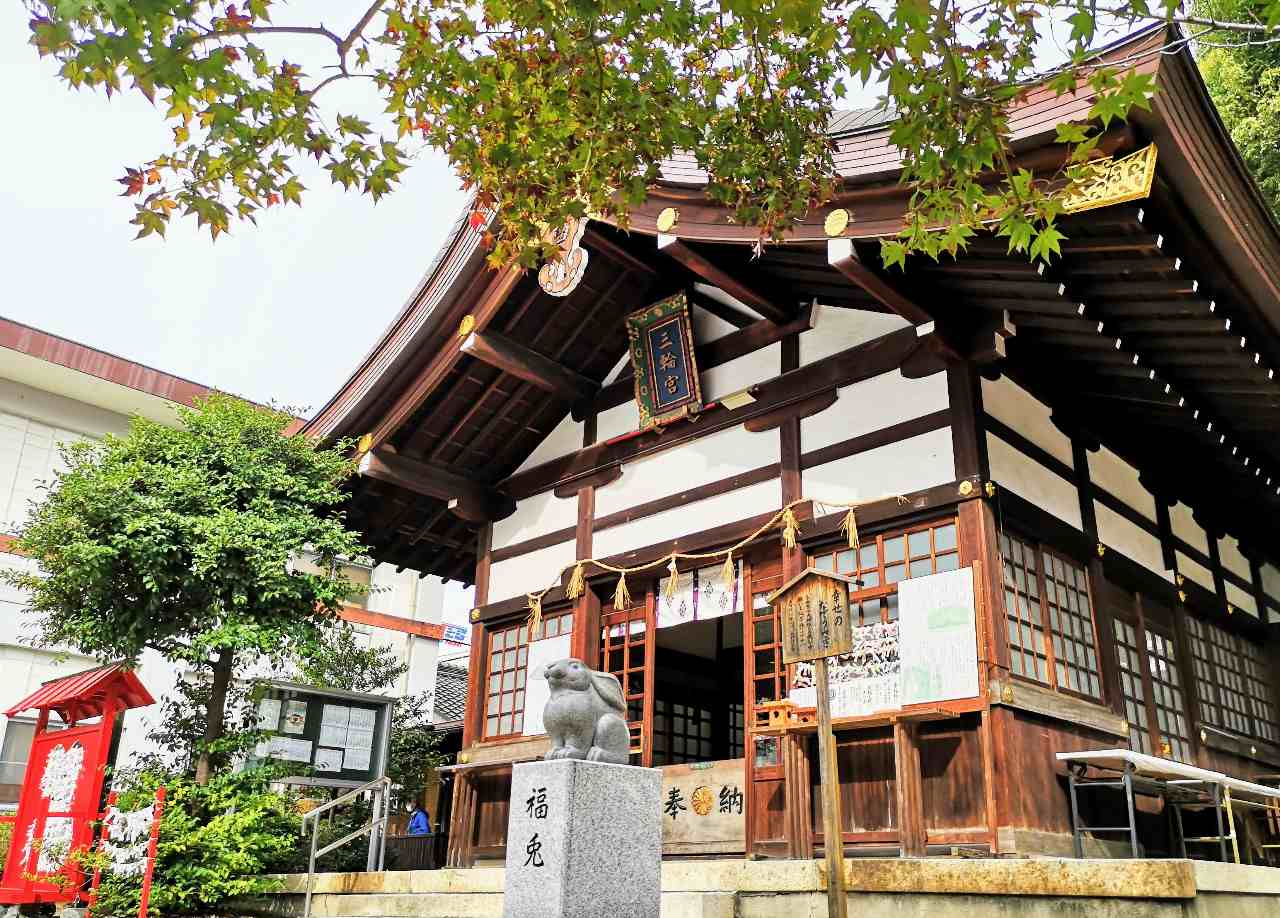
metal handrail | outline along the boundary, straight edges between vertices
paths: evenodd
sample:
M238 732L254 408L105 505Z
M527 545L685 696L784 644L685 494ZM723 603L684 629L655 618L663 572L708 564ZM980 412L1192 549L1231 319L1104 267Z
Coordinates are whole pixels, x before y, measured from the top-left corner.
M310 918L314 886L316 859L357 838L377 831L376 838L371 836L367 867L369 871L381 870L384 866L386 827L389 811L391 779L387 777L381 777L358 787L333 800L317 806L302 815L300 834L306 835L307 820L313 818L303 918ZM318 850L318 839L321 815L372 791L375 795L370 821L339 839Z

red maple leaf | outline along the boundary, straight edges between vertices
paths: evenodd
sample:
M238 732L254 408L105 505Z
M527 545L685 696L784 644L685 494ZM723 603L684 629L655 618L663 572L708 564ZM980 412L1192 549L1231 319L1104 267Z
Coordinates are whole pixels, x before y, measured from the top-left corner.
M226 59L231 62L237 62L240 58L240 53L235 47L225 47L222 49Z
M137 169L127 168L125 176L117 180L121 184L125 186L125 190L121 196L128 196L142 193L145 184L146 178L142 171Z
M280 196L274 192L268 195L267 202L267 206L276 205L280 203Z
M472 230L478 231L486 225L487 221L487 217L482 211L477 209L472 211L469 217L469 224Z
M244 30L249 28L252 22L252 17L238 12L236 4L230 4L227 6L226 17L222 20L228 30Z

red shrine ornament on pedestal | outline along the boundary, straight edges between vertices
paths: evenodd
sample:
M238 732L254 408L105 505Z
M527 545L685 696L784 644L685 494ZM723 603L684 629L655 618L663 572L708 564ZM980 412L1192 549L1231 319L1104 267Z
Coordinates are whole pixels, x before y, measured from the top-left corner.
M154 700L132 671L117 663L50 681L3 713L9 717L34 709L39 713L0 889L0 904L74 901L82 893L85 877L75 853L88 850L93 844L93 823L99 818L104 777L117 719L125 710L154 704ZM66 726L62 729L49 729L50 713L57 713Z

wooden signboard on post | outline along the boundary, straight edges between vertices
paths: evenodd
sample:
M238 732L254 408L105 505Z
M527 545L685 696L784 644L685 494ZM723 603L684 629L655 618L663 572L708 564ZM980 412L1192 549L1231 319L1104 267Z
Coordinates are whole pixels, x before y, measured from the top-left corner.
M819 765L823 807L824 842L827 870L828 911L830 918L847 918L847 904L843 868L843 837L836 755L830 708L828 658L849 652L854 644L848 596L851 578L810 568L790 580L768 598L769 603L776 606L781 623L784 664L813 661L815 666L816 700L818 719Z

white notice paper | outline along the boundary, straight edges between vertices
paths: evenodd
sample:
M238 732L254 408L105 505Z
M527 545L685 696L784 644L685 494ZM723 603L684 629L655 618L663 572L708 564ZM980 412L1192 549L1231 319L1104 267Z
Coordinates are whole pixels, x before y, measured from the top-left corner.
M527 659L527 677L525 689L523 733L526 737L545 733L543 710L550 697L550 687L542 673L547 665L569 657L571 653L571 635L566 635L535 641L530 644Z
M371 757L369 749L358 749L348 748L344 751L343 758L343 770L350 770L363 771L368 769L370 765Z
M262 698L258 706L258 729L274 731L278 729L281 711L281 700L276 698Z
M269 758L310 763L312 754L312 741L285 736L275 736L266 741L258 744L255 751L261 758Z
M316 751L314 766L317 772L338 772L342 769L344 754L342 749L334 749L319 747Z
M367 708L350 708L350 727L352 730L373 731L376 721L376 710Z
M324 704L319 741L321 745L341 748L347 744L347 734L351 711L349 707L338 705Z
M972 568L965 568L902 581L899 585L899 607L901 635L902 700L904 705L974 697L979 693L976 624Z

